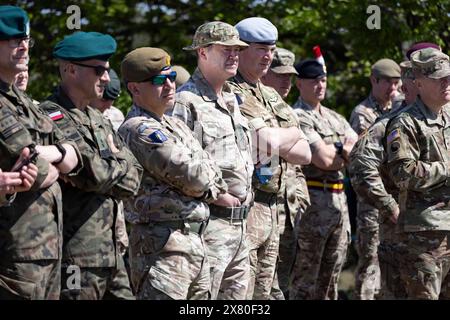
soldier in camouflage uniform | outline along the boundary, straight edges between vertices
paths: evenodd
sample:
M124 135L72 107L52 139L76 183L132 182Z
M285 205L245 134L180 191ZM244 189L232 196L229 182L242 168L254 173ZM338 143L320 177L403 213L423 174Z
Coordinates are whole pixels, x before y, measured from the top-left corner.
M233 77L231 83L240 103L240 109L242 113L249 121L250 128L256 132L255 138L257 142L253 144L257 150L254 160L256 167L253 177L253 185L255 189L255 202L249 214L247 222L247 237L250 248L250 254L251 276L247 299L269 299L277 262L279 247L278 215L277 208L278 203L285 203L286 194L282 186L288 163L297 164L308 164L310 160L310 153L307 141L292 110L275 90L262 84L260 79L268 70L272 60L278 34L275 26L268 19L252 17L241 21L235 26L239 33L241 40L249 43L249 47L241 51L239 55L240 62L237 75ZM264 149L268 144L269 150Z
M300 166L288 163L281 179L281 186L277 196L278 200L277 208L280 238L279 253L279 258L271 292L271 299L278 300L283 300L288 297L288 286L290 270L294 259L296 243L294 233L294 226L297 219L310 203L308 191L305 178ZM276 48L270 69L266 75L260 78L264 85L272 87L276 90L283 99L287 97L291 88L291 79L292 75L298 75L294 67L295 55L291 51L281 48Z
M139 195L127 201L127 219L131 224L130 245L131 277L138 299L209 299L211 286L210 279L210 266L203 236L210 215L207 203L211 203L227 192L227 185L222 178L221 171L209 155L194 137L190 129L180 120L164 114L174 103L176 73L171 70L169 55L163 49L144 47L130 52L122 62L122 75L133 100L133 105L119 131L145 169ZM226 250L229 243L225 243L222 249ZM214 230L219 234L225 230Z
M293 106L300 120L301 128L308 138L312 153L312 164L303 168L306 177L309 190L311 205L302 216L296 230L297 234L297 250L295 260L290 279L290 299L337 299L337 285L339 276L346 257L347 247L350 241L350 227L346 196L344 192L343 182L345 165L348 160L348 155L357 139L357 135L341 115L321 105L321 101L325 98L326 88L326 73L323 65L312 59L306 59L295 66L298 73L297 86L300 92L299 100Z
M222 171L222 176L228 187L228 192L220 195L217 200L209 204L210 212L210 221L204 236L211 268L211 287L212 299L245 299L248 286L249 272L248 246L245 238L246 230L246 218L253 200L252 184L253 164L251 150L251 138L247 119L241 115L236 97L231 91L230 86L225 84L226 80L237 73L239 50L249 45L239 40L239 35L234 26L218 21L203 24L197 29L191 46L184 48L186 50L195 50L198 58L198 66L188 81L177 92L173 115L186 123L202 146L211 156Z
M133 155L113 129L109 121L105 120L100 112L88 105L89 101L102 96L105 87L109 81L108 68L108 58L115 52L116 46L115 40L110 36L94 32L76 32L57 43L53 51L54 57L58 59L61 82L52 95L39 106L49 114L53 121L66 135L78 144L85 168L75 177L62 177L61 181L63 198L64 224L64 236L61 298L66 299L134 299L130 286L117 238L119 200L135 195L138 190L142 173L142 168ZM80 281L73 281L78 277Z
M34 166L17 168L21 178L28 181L14 188L15 198L3 199L0 212L0 299L58 299L60 293L62 230L62 214L61 191L57 180L60 173L67 173L81 168L80 156L75 145L66 141L63 134L42 111L38 109L28 97L13 85L16 74L27 68L28 58L28 51L32 44L29 34L29 20L27 14L21 8L10 6L0 6L0 169L16 171L13 166L18 163L18 158L28 158L33 149L40 154L33 160ZM37 169L37 177L26 177L27 168Z
M358 197L357 208L356 248L358 255L358 264L355 273L355 298L363 300L373 300L380 288L380 275L377 249L379 242L379 234L377 217L378 213L376 208L359 198ZM360 135L366 132L367 130L375 121L379 117L399 108L398 102L394 108L392 101L397 91L400 80L400 68L395 61L388 59L382 59L373 64L370 78L372 89L369 97L359 104L353 111L350 118L350 123L353 129Z
M419 94L418 98L408 109L401 113L387 125L386 134L387 166L392 179L399 189L399 199L400 213L398 217L397 229L401 238L399 244L400 274L406 288L407 299L450 299L449 286L450 250L448 239L450 235L449 175L448 170L450 163L449 153L450 147L449 140L450 112L449 108L450 96L450 65L448 56L433 48L426 48L412 53L411 58L415 81Z

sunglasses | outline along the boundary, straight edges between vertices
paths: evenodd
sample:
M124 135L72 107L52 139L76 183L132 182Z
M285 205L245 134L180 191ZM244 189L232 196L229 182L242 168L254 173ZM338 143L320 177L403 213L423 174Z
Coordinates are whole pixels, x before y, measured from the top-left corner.
M75 62L71 62L72 64L80 66L94 69L96 75L98 76L102 76L105 72L109 72L110 68L108 66L108 68L103 66L97 65L96 66L88 65L80 63Z
M21 46L22 44L22 42L28 46L28 48L32 48L34 45L35 41L33 38L29 37L24 37L26 38L19 38L7 40L10 48L17 48Z
M159 74L161 75L156 75L143 82L145 82L149 81L150 82L154 85L163 85L166 81L166 79L168 79L172 82L176 81L177 73L176 71L171 71L170 74L165 75Z

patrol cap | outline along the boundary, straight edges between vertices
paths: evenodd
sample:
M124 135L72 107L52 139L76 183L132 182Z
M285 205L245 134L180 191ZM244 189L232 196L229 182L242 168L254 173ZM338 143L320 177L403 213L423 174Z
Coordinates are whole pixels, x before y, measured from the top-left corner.
M193 39L193 43L189 46L182 49L185 50L193 50L213 44L216 44L228 46L232 46L249 47L245 42L239 40L239 34L235 27L229 24L219 21L212 21L204 24L197 28Z
M164 50L159 48L149 47L141 47L130 52L126 55L121 64L121 71L123 79L127 82L141 82L147 80L153 76L158 74L163 70L170 68L170 55Z
M177 87L181 86L189 80L190 76L189 72L183 67L178 65L174 65L173 67L172 65L172 70L177 72L177 76L175 82Z
M439 79L450 75L450 69L449 56L443 53L439 50L434 48L426 48L417 51L411 54L411 61L413 70L419 72L423 75L428 78L435 79Z
M385 58L379 60L372 65L371 71L371 75L372 75L378 78L378 77L391 78L400 78L401 74L400 71L400 66L394 61L390 59Z
M294 65L295 57L294 53L286 49L282 48L277 48L274 53L273 59L270 67L272 71L278 74L298 74L296 70L293 65Z
M97 60L107 61L112 54L116 51L117 44L113 37L109 35L96 32L87 32L79 31L63 38L64 39L57 43L53 51L53 56L56 58L69 61L81 61L93 59L99 59Z
M23 38L29 36L30 31L29 20L27 13L19 7L8 5L2 5L0 8L0 40L7 40L17 38Z
M274 45L278 39L278 32L276 27L268 20L264 18L258 17L251 17L242 20L234 26L239 32L240 39L248 43L257 43L269 45Z
M314 59L306 59L302 61L295 65L295 68L298 74L297 77L301 79L314 79L326 76L326 70L324 66L316 60Z
M111 100L115 100L119 97L121 89L120 79L119 78L117 74L113 69L109 69L109 73L110 81L105 88L103 95L103 99Z
M414 76L411 62L408 60L400 63L401 73L401 79L407 79L414 80Z
M416 51L427 48L434 48L441 51L441 50L440 46L434 43L426 42L422 42L414 44L408 49L408 51L406 52L406 56L408 60L410 60L411 54Z

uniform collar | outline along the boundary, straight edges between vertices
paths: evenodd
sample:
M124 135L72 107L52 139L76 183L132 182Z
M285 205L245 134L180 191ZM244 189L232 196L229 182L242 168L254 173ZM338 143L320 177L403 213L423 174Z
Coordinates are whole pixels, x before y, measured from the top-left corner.
M436 114L429 109L423 102L419 96L416 101L416 103L420 111L424 116L427 123L427 124L431 125L436 124L440 126L444 125L443 124L442 121L441 116ZM442 109L442 115L444 118L444 111L445 105Z
M162 118L160 117L155 113L151 111L145 109L141 107L134 104L133 104L130 110L127 115L127 118L138 117L152 118L158 121L158 122L162 122Z

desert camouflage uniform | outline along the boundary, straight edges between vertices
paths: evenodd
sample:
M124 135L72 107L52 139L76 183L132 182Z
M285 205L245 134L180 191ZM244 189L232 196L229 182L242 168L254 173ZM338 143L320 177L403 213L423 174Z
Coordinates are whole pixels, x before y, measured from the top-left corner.
M207 203L216 200L219 194L226 191L227 187L221 176L220 170L212 160L209 154L204 151L187 126L178 119L164 115L161 119L155 114L134 105L128 114L124 123L118 130L145 169L138 196L126 202L126 217L131 224L130 245L131 277L138 299L210 299L210 270L203 236L209 217L209 211Z
M245 238L246 230L246 217L253 200L253 195L251 182L253 171L253 164L250 145L251 139L247 119L241 115L235 96L226 84L223 89L222 97L218 97L205 79L198 68L185 84L177 90L176 101L173 111L173 115L185 122L192 131L195 137L218 164L228 188L228 193L238 198L241 202L241 208L234 208L235 211L242 210L243 216L231 218L231 208L220 207L210 204L210 222L205 233L205 237L211 269L211 287L212 299L245 299L249 280L249 252L247 242Z
M343 189L333 193L328 189L323 188L309 187L311 205L302 216L297 229L297 250L295 260L290 279L290 299L337 299L337 285L339 276L346 257L347 248L350 241L350 227L346 196ZM300 99L293 106L299 118L302 130L308 138L311 146L321 139L327 144L332 144L339 141L344 142L346 134L355 134L343 116L321 105L320 114ZM336 171L324 171L311 164L303 168L307 181L316 181L329 184L343 184L344 174L344 169Z
M30 191L15 194L15 199L11 204L0 208L0 299L58 299L60 292L62 229L62 207L60 186L57 182L45 189L38 189L48 175L48 162L42 158L38 156L35 163L38 168L38 176ZM68 143L65 139L63 134L42 111L38 109L26 95L16 88L0 81L0 166L3 171L8 171L16 161L24 147L30 147L36 145L49 145L57 143ZM78 168L82 168L80 159Z
M390 123L387 128L386 144L388 165L389 172L396 185L400 190L399 197L400 214L397 227L403 240L399 243L400 275L406 287L407 297L413 299L450 299L450 277L448 273L450 266L450 249L449 245L450 229L450 194L449 190L450 138L450 105L443 106L441 114L437 115L430 111L419 98L407 110L403 112Z
M269 168L265 167L255 170L253 177L253 185L256 189L255 196L255 202L249 214L247 229L247 238L249 242L250 250L251 279L246 299L269 299L276 268L279 249L279 232L278 228L277 199L279 192L283 193L280 180L287 169L287 162L279 157L273 157ZM255 85L247 83L239 73L232 80L231 84L238 97L241 112L248 119L251 128L257 127L262 120L268 127L281 127L285 128L299 125L296 117L289 105L287 105L273 88L266 86L259 82ZM258 174L265 176L267 181L258 178Z
M53 95L39 106L48 113L66 136L76 142L81 152L84 168L77 176L68 178L66 184L61 181L63 198L64 222L64 236L61 297L65 299L102 299L107 298L134 299L131 290L116 236L118 201L124 199L137 193L143 169L132 154L99 111L88 106L84 111L77 109L61 87L57 87ZM69 283L72 275L71 266L80 267L81 288L72 287ZM106 140L109 134L113 137L118 153L112 153Z
M398 299L405 298L404 289L398 270L397 247L398 238L395 233L395 226L388 217L397 206L398 190L389 176L386 167L386 155L383 141L385 136L387 122L396 116L403 108L398 111L394 111L384 116L373 124L367 132L363 134L355 145L350 155L351 163L348 167L353 187L363 203L374 208L375 212L374 218L379 222L379 233L380 245L372 251L366 251L367 255L378 252L380 275L381 279L377 278L378 270L378 265L371 265L366 268L366 274L358 274L364 277L365 281L358 279L361 285L360 295L367 297L367 293L373 293L380 279L380 293L377 297L384 299Z

